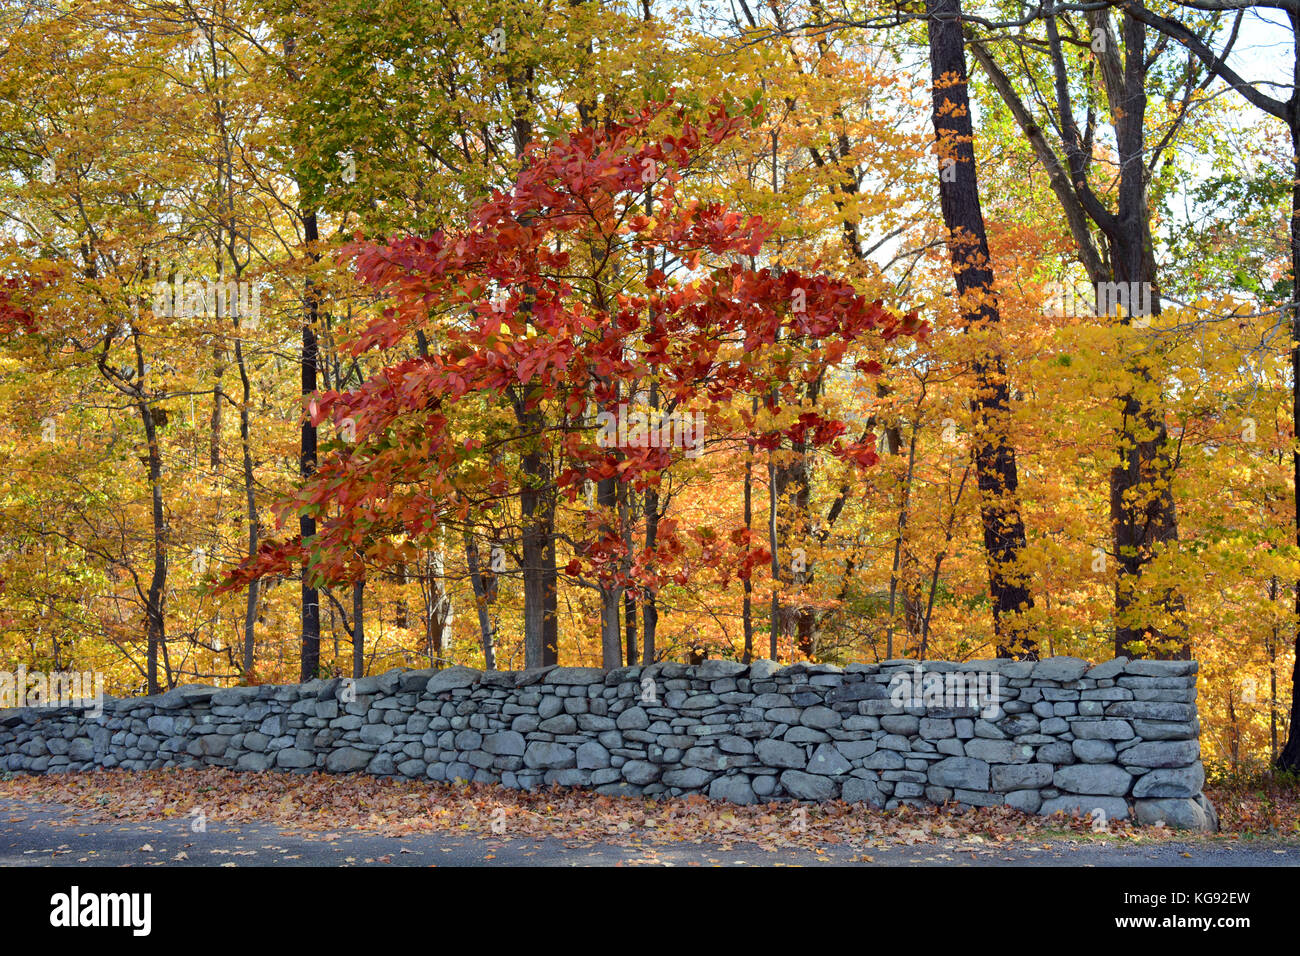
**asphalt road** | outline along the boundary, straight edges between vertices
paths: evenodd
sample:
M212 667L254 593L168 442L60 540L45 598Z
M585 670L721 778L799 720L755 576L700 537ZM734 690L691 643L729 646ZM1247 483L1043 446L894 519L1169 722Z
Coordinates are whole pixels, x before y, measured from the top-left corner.
M193 832L189 819L151 823L87 823L65 808L0 799L0 867L155 866L329 866L799 866L816 865L881 866L1136 866L1159 867L1236 866L1300 866L1300 846L1276 843L1222 844L1214 842L1119 845L1088 840L974 845L955 840L914 845L883 843L860 848L827 845L824 855L802 849L739 843L727 846L705 843L619 845L579 843L484 833L439 833L395 838L362 831L313 831L266 825L211 825L203 832Z

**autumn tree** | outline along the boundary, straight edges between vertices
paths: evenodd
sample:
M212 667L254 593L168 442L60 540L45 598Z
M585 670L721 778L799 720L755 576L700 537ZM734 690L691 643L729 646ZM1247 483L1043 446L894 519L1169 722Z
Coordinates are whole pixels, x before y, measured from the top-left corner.
M254 575L282 573L297 562L324 580L356 574L358 551L377 561L397 561L411 544L495 496L517 494L537 545L523 551L525 645L529 667L545 663L547 590L554 587L546 554L557 546L557 511L588 486L611 480L645 488L704 447L703 422L722 422L716 407L736 394L757 396L770 416L799 391L788 379L791 367L815 377L854 341L871 333L886 339L918 329L914 316L898 317L828 276L746 269L736 260L699 273L704 258L755 255L766 233L762 223L680 195L695 156L741 129L745 116L718 110L701 127L677 109L676 130L660 138L648 134L662 107L649 106L625 123L576 133L534 151L513 187L478 208L470 231L356 248L357 269L367 282L390 293L395 302L359 336L354 349L389 348L429 323L436 309L456 309L464 316L440 353L390 366L350 393L326 392L313 402L312 417L354 420L356 443L325 464L295 500L294 508L322 513L317 537L277 543L225 584L229 588ZM654 551L627 565L615 500L606 496L587 507L586 531L564 573L591 579L606 596L646 583L643 571L681 550L681 533L662 523ZM791 438L823 445L866 467L877 459L870 442L843 441L844 424L808 410L783 427L759 432L761 445ZM650 379L688 415L686 420L656 421L617 422L612 438L609 417L626 415L624 382ZM744 533L700 527L689 533L704 546L704 566L717 566L738 552L741 575L767 555ZM620 664L616 600L604 600L603 665ZM648 248L666 250L683 279L655 270L635 278ZM466 434L457 419L468 410L490 411L504 407L511 415ZM644 212L643 194L650 183L658 186L650 216ZM828 343L794 353L790 338ZM329 503L341 507L340 517L323 516Z

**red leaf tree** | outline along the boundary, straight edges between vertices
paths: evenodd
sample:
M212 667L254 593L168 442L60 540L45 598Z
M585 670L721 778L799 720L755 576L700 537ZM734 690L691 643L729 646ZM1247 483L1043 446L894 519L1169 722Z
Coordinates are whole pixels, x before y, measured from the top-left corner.
M874 440L848 441L843 423L806 409L783 431L756 432L750 398L777 413L790 377L820 375L869 334L889 338L920 331L915 315L898 316L832 277L749 267L771 230L761 221L685 195L690 175L711 147L736 133L748 118L720 109L699 125L665 102L622 122L531 147L514 187L483 202L464 231L348 247L362 281L392 302L353 342L353 352L407 350L413 357L386 366L353 391L319 393L307 409L316 423L331 419L351 440L328 455L282 514L308 509L318 520L314 539L271 542L224 581L223 591L256 576L292 573L300 567L323 583L358 580L372 567L396 564L447 523L468 525L517 501L517 562L523 580L525 666L558 662L557 593L561 574L601 590L603 664L619 665L618 605L624 588L655 590L683 550L675 523L661 521L653 546L631 555L617 509L619 486L656 489L666 473L722 442L738 407L750 444L773 448L784 436L823 447L866 468L875 463ZM767 558L741 530L695 529L703 557L693 565L738 568L743 576ZM579 507L589 533L578 541L557 532L557 514L595 487L594 507ZM561 572L556 549L562 538L574 556ZM858 369L874 374L875 362L858 362Z

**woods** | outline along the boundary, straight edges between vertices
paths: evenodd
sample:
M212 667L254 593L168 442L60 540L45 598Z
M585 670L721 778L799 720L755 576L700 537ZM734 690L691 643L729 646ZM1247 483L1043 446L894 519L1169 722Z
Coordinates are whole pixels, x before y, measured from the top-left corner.
M101 671L112 694L152 693L188 683L255 684L462 664L485 669L773 658L783 663L1053 656L1198 659L1204 757L1234 768L1300 764L1294 684L1300 617L1300 365L1296 3L967 4L955 0L698 4L468 0L462 4L71 1L0 5L0 447L9 477L0 493L0 656L34 670Z

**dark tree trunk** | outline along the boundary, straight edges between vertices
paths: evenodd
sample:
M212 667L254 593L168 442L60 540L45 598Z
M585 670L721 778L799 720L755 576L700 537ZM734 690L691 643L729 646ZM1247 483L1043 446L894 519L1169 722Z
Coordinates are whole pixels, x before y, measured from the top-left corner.
M237 337L234 351L236 364L241 377L242 399L239 411L243 477L248 527L248 557L253 558L259 549L260 527L256 506L249 409L251 398L251 385L240 342ZM260 589L260 581L256 578L249 582L246 599L243 656L243 670L246 675L254 669L255 635Z
M626 643L626 663L630 666L637 662L637 637L638 629L636 600L629 591L624 593L624 628Z
M1105 10L1087 11L1088 25L1103 41L1096 52L1098 72L1114 122L1119 180L1117 211L1112 213L1090 184L1095 157L1078 126L1070 94L1073 67L1067 62L1053 13L1044 18L1055 89L1048 123L1039 124L985 46L975 42L974 52L1033 148L1062 207L1082 263L1099 294L1101 283L1124 283L1130 305L1134 292L1158 314L1159 302L1147 196L1148 169L1156 163L1144 141L1147 69L1144 25L1132 15L1149 16L1143 9L1125 8L1123 49ZM1161 408L1131 394L1120 397L1123 420L1117 439L1118 462L1109 475L1113 550L1117 565L1115 593L1115 653L1132 655L1138 652L1131 642L1175 640L1176 650L1158 656L1189 657L1182 596L1171 587L1156 597L1165 622L1139 618L1135 610L1149 585L1143 580L1160 547L1177 539L1177 513L1172 491L1173 467ZM1044 131L1055 128L1065 156L1058 158ZM1104 235L1106 256L1093 235L1092 224ZM1129 369L1135 377L1146 379L1146 371ZM1104 171L1105 187L1111 189L1110 172Z
M220 438L222 427L222 405L224 398L222 380L225 370L223 348L219 345L214 348L215 379L209 429L209 469L215 475L220 469Z
M1190 659L1190 647L1184 625L1184 605L1180 593L1169 588L1158 598L1168 620L1164 624L1134 619L1134 608L1144 596L1146 571L1161 546L1178 539L1177 512L1172 490L1173 469L1163 411L1133 395L1123 396L1123 419L1116 466L1111 473L1111 509L1117 562L1115 654L1132 656L1131 642L1177 640L1177 649L1153 654L1162 658ZM1128 15L1123 20L1125 54L1121 80L1111 79L1117 148L1120 173L1117 214L1106 223L1114 281L1140 293L1143 303L1149 299L1151 314L1159 315L1160 301L1148 208L1144 118L1147 101L1146 82L1145 25ZM1145 382L1150 380L1145 369L1132 371ZM1120 69L1112 57L1111 76ZM1098 292L1099 311L1103 296Z
M159 654L165 654L165 617L167 558L167 533L161 485L161 456L155 422L149 403L142 401L137 407L145 433L150 484L153 546L153 568L146 599L147 661L148 694L158 694L161 689L158 678Z
M365 581L358 581L353 584L352 595L353 613L352 650L352 678L357 679L363 677L365 668L364 661L365 632L364 625L364 595Z
M472 531L468 529L464 532L464 540L467 564L474 596L485 662L485 670L496 670L493 628L488 610L488 589L482 574L478 548Z
M320 659L320 629L319 596L316 588L310 585L304 568L301 584L301 663L300 676L303 683L319 677ZM301 394L306 397L314 393L317 387L318 345L316 334L319 305L314 281L309 278L305 284L305 314L302 332L301 359ZM300 473L305 480L315 472L317 460L317 430L304 409L300 438ZM304 216L304 234L309 260L314 261L318 258L313 246L319 239L316 214L312 212ZM316 531L314 518L304 515L300 517L300 535L305 546L309 544Z
M635 491L626 483L619 483L619 508L625 552L624 570L630 569L635 549L634 540L634 526L636 518L636 500ZM626 644L626 663L629 667L637 663L637 606L635 597L632 589L624 589L623 619Z
M1140 4L1125 6L1125 15L1157 29L1166 36L1176 39L1194 54L1206 68L1258 109L1286 123L1290 131L1292 148L1293 182L1290 232L1291 248L1291 321L1293 428L1293 440L1300 435L1300 17L1293 11L1288 11L1293 40L1292 91L1286 100L1266 94L1258 85L1243 79L1228 63L1227 51L1217 55L1210 45L1183 23L1157 14ZM1292 678L1293 691L1288 741L1276 763L1281 768L1300 772L1300 696L1294 692L1300 677L1300 581L1296 581L1296 628L1294 636L1296 655ZM1295 540L1300 545L1300 452L1293 451L1293 477Z
M1290 230L1291 254L1291 336L1293 427L1293 442L1300 433L1300 46L1296 45L1293 69L1293 95L1289 104L1293 170ZM1300 772L1300 690L1300 618L1300 580L1295 586L1295 609L1297 620L1294 642L1295 655L1292 676L1292 695L1287 741L1276 762L1279 769ZM1295 542L1300 547L1300 447L1293 450L1293 502L1295 509ZM1293 13L1290 17L1294 41L1300 45L1300 18Z
M742 619L744 639L743 663L748 664L752 661L753 648L752 579L748 574L743 581ZM748 451L745 469L744 492L744 519L746 531L751 529L752 517L753 452L752 447Z
M525 666L529 668L558 664L557 613L557 576L554 533L554 504L551 494L551 480L549 464L543 451L538 447L523 454L524 483L520 493L521 511L523 521L522 542L524 597ZM541 443L541 419L533 418L536 430L536 442Z
M620 631L620 606L622 602L622 589L614 584L601 583L600 587L601 607L601 634L602 666L608 670L620 667L622 660L622 641ZM613 514L617 506L617 478L606 478L597 482L597 504L606 516ZM601 526L602 535L612 535L615 531L608 516Z
M977 181L962 29L960 0L927 0L927 22L933 86L933 122L941 156L940 199L963 322L966 327L996 325L1000 320ZM1019 505L1016 457L1008 439L1009 391L1001 353L985 353L972 364L978 392L971 402L974 419L973 452L981 498L981 515L999 657L1036 657L1035 643L1024 632L1020 614L1033 606L1032 597L1016 566L1025 545L1025 533Z
M658 613L656 593L647 591L642 600L642 619L643 625L642 648L642 664L649 665L655 662ZM652 551L656 545L658 525L661 516L659 508L660 502L658 492L653 488L646 488L644 499L646 529L645 534L645 546L648 551Z

